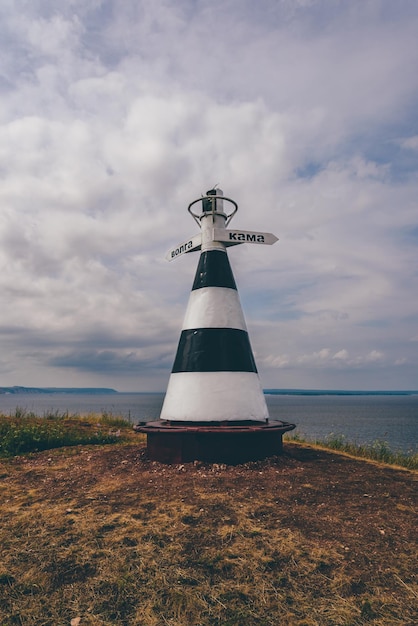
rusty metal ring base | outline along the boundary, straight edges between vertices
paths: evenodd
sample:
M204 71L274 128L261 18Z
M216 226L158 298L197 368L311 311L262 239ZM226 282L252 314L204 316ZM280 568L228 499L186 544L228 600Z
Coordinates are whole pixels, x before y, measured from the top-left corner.
M282 439L283 433L295 429L295 424L280 421L254 422L249 421L235 422L183 422L155 421L138 425L134 427L136 431L147 434L147 448L148 456L152 460L170 464L185 463L196 461L221 463L234 465L259 460L282 453L283 448Z

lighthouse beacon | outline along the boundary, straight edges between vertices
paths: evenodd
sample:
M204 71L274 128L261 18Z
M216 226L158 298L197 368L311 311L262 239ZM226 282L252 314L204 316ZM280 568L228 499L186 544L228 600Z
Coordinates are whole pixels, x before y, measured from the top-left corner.
M202 213L195 218L201 226L201 253L189 301L161 415L162 420L195 422L264 421L268 420L268 412L251 347L238 293L226 250L225 234L228 217L224 211L222 191L217 189L208 192L208 196L202 200Z
M270 420L234 278L225 248L245 243L260 244L274 244L278 239L271 233L226 229L239 206L232 200L223 196L222 189L211 189L206 195L190 204L188 210L200 228L200 233L168 252L167 259L172 260L183 254L200 249L200 256L159 421L138 426L136 429L147 434L147 447L150 458L165 462L184 462L198 460L236 463L259 459L282 452L282 433L296 427L292 424ZM224 204L232 205L232 212L225 212ZM201 205L200 213L194 210L196 203Z

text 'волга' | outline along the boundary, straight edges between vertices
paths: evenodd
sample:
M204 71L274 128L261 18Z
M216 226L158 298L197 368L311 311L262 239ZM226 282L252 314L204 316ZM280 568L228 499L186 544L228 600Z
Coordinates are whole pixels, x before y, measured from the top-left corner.
M193 248L193 242L194 241L190 240L189 241L183 244L175 249L171 251L171 258L173 258L190 250Z

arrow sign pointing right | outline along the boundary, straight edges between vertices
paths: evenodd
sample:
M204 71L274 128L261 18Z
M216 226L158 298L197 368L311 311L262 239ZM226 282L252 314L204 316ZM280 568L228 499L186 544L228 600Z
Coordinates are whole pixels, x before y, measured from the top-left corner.
M213 229L213 241L219 241L226 242L225 245L228 246L237 245L243 243L249 243L267 245L271 245L278 241L278 239L274 234L262 232L237 230L217 229Z

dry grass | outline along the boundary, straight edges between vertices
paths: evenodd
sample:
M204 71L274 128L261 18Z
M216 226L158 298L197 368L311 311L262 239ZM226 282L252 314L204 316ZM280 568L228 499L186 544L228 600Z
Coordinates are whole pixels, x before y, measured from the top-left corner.
M135 443L110 447L75 447L0 461L1 510L0 624L34 626L89 625L170 626L339 626L412 626L417 623L416 605L418 592L412 575L415 562L414 473L376 465L288 442L284 456L236 467L196 464L168 466L148 461L139 434Z
M287 433L285 436L285 441L292 441L307 444L313 447L334 450L345 454L395 466L402 467L413 470L418 470L418 452L416 452L416 446L408 452L400 450L392 450L390 446L386 441L378 440L371 444L360 444L348 441L344 435L336 435L332 433L323 440L312 440L303 438L297 433Z

